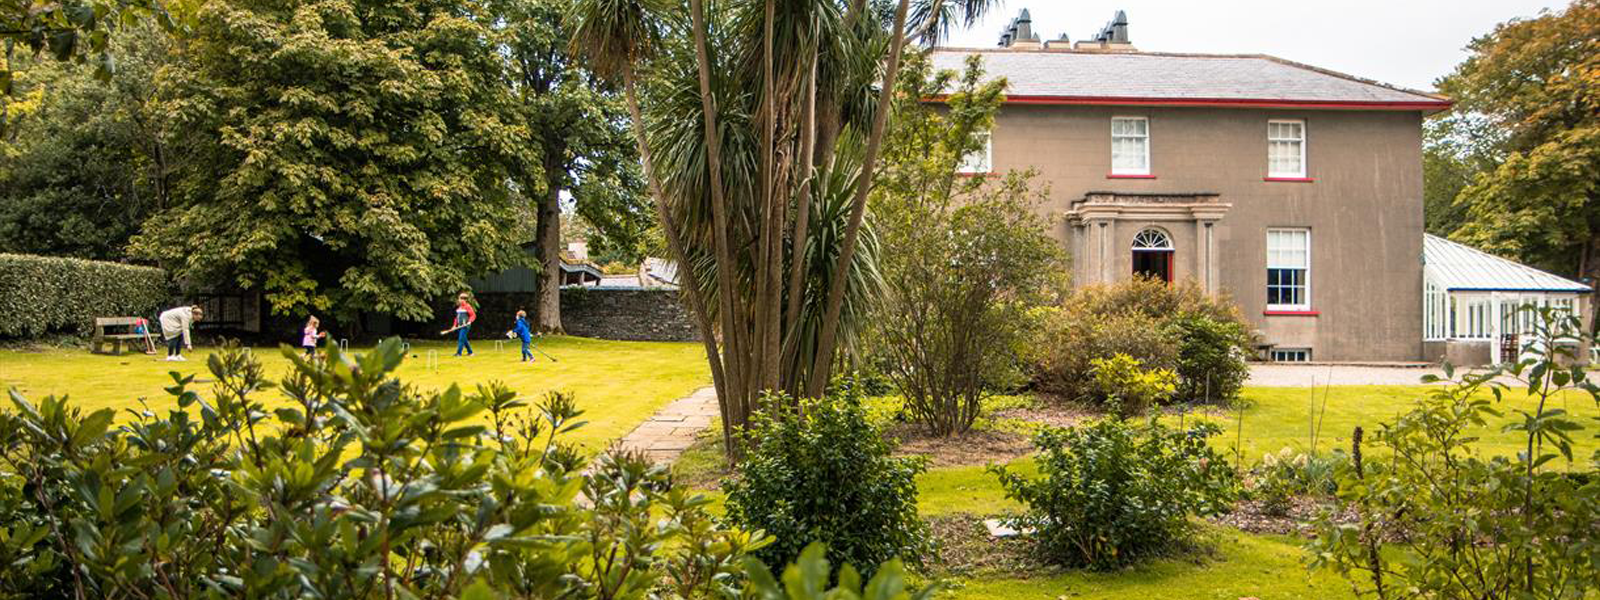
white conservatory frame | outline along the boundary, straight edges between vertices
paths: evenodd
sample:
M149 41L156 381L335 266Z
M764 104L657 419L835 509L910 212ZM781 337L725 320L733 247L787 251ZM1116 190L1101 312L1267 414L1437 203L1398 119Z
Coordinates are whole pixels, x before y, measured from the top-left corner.
M1581 318L1585 313L1585 298L1590 294L1587 286L1477 251L1463 245L1429 235L1425 249L1423 309L1423 338L1425 342L1481 341L1490 343L1490 361L1496 365L1501 361L1500 340L1507 335L1521 335L1532 331L1535 314L1522 307L1555 308Z

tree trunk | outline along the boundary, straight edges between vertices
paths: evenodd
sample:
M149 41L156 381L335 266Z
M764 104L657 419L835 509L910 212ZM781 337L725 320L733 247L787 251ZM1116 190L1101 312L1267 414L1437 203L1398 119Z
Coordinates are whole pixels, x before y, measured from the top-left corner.
M1588 278L1588 283L1592 288L1600 284L1600 236L1592 235L1586 243L1580 257L1579 278ZM1590 293L1588 297L1590 311L1588 327L1589 335L1593 337L1600 334L1600 294Z
M735 268L728 236L731 222L725 200L720 159L720 137L710 82L710 64L706 45L707 27L702 0L691 0L692 33L697 64L710 185L714 250L718 276L727 279L718 286L718 314L723 337L725 386L730 393L725 405L730 409L722 416L735 427L744 427L748 417L750 392L748 388L750 348L746 344L746 333L739 325L732 297ZM740 453L737 445L727 448L730 457L737 459ZM684 264L681 269L689 269L690 265Z
M560 217L559 196L563 179L559 158L565 151L565 147L554 147L547 150L544 162L545 172L545 193L539 196L537 204L536 251L540 269L537 278L537 305L534 310L537 331L563 334L560 307L561 263L560 250Z
M649 147L642 112L639 107L635 76L631 65L624 70L624 88L633 131L648 185L668 247L678 265L681 290L690 303L707 357L719 403L725 449L735 448L733 425L729 422L728 387L716 341L716 331L711 322L697 277L689 266L688 258L682 244L682 239L667 207L654 166L652 154Z
M909 0L900 0L895 15L887 67L884 74L872 130L868 138L861 172L858 177L850 216L828 292L828 296L810 379L807 386L807 396L821 396L830 376L843 300L844 290L853 261L868 194L874 178L874 173L898 74L904 43L904 29Z

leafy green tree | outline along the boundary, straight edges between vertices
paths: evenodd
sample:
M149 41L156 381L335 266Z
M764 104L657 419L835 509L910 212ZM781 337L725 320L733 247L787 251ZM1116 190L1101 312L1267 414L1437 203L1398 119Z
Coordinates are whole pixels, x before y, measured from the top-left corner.
M789 391L792 398L821 396L838 353L860 329L874 278L867 207L908 34L928 28L907 19L909 0L893 4L832 0L796 3L761 2L717 3L689 0L687 4L646 0L584 0L579 6L573 44L599 73L623 79L637 121L645 120L636 136L669 247L688 278L685 287L705 341L723 415L727 448L735 458L740 449L731 431L748 423L765 391ZM991 2L955 2L956 13L981 14ZM935 5L925 15L947 14Z
M1024 381L1018 352L1032 332L1030 309L1049 301L1062 282L1064 255L1036 208L1042 195L1032 188L1031 173L1013 172L997 178L961 175L959 166L968 155L985 152L985 139L1004 96L1005 80L984 82L980 57L969 57L964 73L935 72L924 54L908 54L895 109L896 118L885 145L884 165L871 200L882 245L879 259L885 291L873 319L871 353L884 361L886 373L903 395L910 415L935 435L964 434L978 418L983 399L998 390L1006 390ZM948 92L943 108L930 107L922 99Z
M184 16L191 14L196 1L184 0L163 3L156 0L66 0L51 2L32 2L24 0L7 0L0 3L0 38L5 50L0 57L0 96L14 93L19 58L24 63L29 58L47 55L56 60L92 65L97 78L108 79L116 68L111 34L123 28L133 26L153 17L155 21L168 28L180 27ZM17 56L23 48L31 52L28 57ZM0 117L10 111L0 110ZM6 123L0 118L0 128Z
M1577 0L1562 11L1543 13L1534 19L1509 21L1469 44L1472 55L1439 83L1440 90L1458 100L1456 110L1482 117L1505 136L1495 146L1500 158L1494 168L1476 177L1456 200L1467 207L1468 221L1453 236L1484 248L1557 271L1600 278L1600 99L1600 0Z
M199 9L193 34L182 47L183 62L161 72L173 119L209 137L196 163L174 186L175 206L159 213L133 241L135 255L158 260L182 280L224 282L263 291L276 312L335 309L340 314L377 310L413 320L431 316L433 299L464 288L469 277L504 269L525 260L518 244L525 239L522 191L510 183L539 163L528 151L530 135L506 80L505 61L492 42L495 13L472 0L418 0L398 2L370 0L217 0Z
M1424 219L1426 232L1448 238L1466 224L1469 218L1467 205L1457 201L1463 190L1473 183L1480 174L1492 171L1501 159L1497 147L1504 136L1498 128L1492 126L1480 116L1457 111L1442 113L1424 122L1423 133Z
M519 171L518 185L534 197L536 210L535 242L540 269L538 303L534 313L540 330L561 331L559 302L562 198L571 198L567 210L586 221L601 237L591 238L596 250L635 261L653 220L648 206L623 103L614 88L569 57L570 15L575 0L490 0L489 5L500 23L497 38L508 58L510 83L529 135L539 168Z
M170 204L173 174L185 164L186 132L164 116L154 81L155 74L168 60L170 37L152 24L126 28L112 44L121 65L108 81L100 81L88 67L44 60L31 66L12 100L11 120L0 145L0 251L114 260L125 257L125 246L147 217Z

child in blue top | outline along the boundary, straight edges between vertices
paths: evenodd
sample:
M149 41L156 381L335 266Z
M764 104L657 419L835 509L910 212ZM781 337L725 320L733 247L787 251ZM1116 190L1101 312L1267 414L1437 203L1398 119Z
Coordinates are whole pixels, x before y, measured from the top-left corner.
M522 357L521 362L534 362L534 357L531 351L531 341L532 333L526 319L526 313L523 309L516 312L515 322L513 329L507 332L508 337L514 336L521 339L522 348L521 346Z

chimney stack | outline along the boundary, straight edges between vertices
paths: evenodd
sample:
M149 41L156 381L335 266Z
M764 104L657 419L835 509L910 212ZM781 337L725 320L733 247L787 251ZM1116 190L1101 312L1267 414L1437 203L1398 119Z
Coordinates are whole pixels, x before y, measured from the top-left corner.
M1078 42L1075 48L1079 50L1092 51L1117 51L1128 52L1137 51L1131 43L1128 32L1128 20L1124 11L1118 10L1111 21L1106 24L1092 39Z
M999 47L1036 48L1043 47L1040 38L1032 30L1030 13L1025 7L1017 17L1012 20L1003 31L999 43Z

